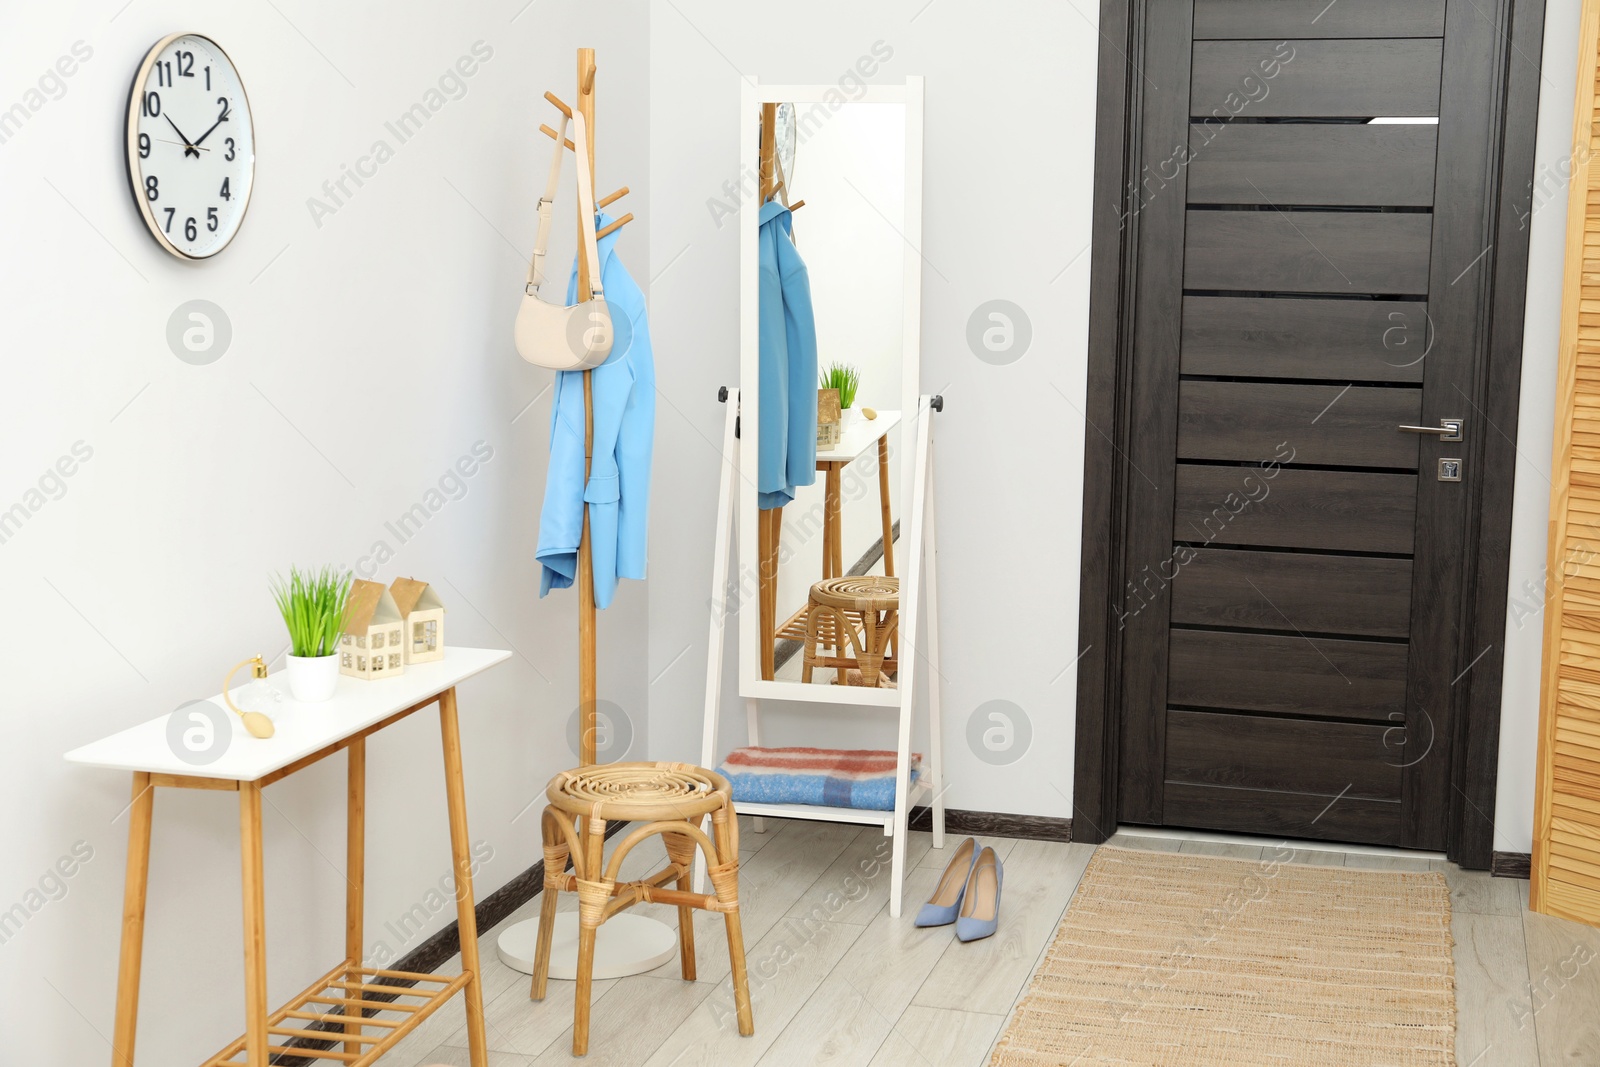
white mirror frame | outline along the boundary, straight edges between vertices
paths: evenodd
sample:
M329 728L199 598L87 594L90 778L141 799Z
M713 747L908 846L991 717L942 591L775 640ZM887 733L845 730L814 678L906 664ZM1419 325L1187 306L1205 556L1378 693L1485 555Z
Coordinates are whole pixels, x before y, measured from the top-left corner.
M920 337L922 269L923 77L908 76L903 85L870 85L857 95L846 98L838 84L804 85L763 85L755 77L744 77L740 113L740 173L759 156L758 114L763 103L822 104L836 109L852 103L897 103L905 105L904 217L898 226L904 243L903 269L902 384L900 443L897 454L900 509L911 507L913 474L910 447L914 440L920 390ZM758 510L754 474L758 469L759 405L754 402L759 375L759 204L746 203L739 217L740 267L740 335L741 425L739 467L742 473L738 503L738 554L740 575L752 576L759 587ZM741 582L739 632L739 690L743 697L891 707L900 706L900 691L767 680L761 677L759 600ZM903 561L922 547L901 542L898 570L908 569ZM918 620L901 616L900 625L914 634Z

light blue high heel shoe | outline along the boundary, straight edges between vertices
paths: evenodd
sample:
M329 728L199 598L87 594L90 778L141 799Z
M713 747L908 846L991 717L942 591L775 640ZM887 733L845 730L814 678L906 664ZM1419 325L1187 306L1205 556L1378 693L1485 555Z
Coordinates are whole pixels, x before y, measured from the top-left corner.
M984 847L974 862L963 895L963 902L955 924L955 934L960 941L968 942L990 937L996 932L1003 879L1003 866L992 848Z
M956 922L971 871L978 854L977 841L969 837L958 846L948 864L933 895L921 908L914 921L916 927L932 927L948 925Z

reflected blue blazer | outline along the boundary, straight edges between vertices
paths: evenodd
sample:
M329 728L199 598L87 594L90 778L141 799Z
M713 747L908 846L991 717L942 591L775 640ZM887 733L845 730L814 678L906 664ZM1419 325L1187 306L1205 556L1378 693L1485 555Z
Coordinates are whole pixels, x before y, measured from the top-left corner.
M615 253L616 233L599 240L602 284L613 322L614 348L605 363L593 370L594 450L590 477L583 482L585 422L582 372L558 372L555 384L549 466L536 555L541 564L540 595L574 584L585 501L589 505L596 605L603 609L611 604L619 578L646 578L647 516L653 441L655 378L644 296ZM576 300L577 270L575 261L567 295L569 305ZM611 218L600 212L597 225L604 226Z
M772 200L763 206L759 217L759 440L757 485L760 509L782 507L793 499L796 487L814 484L817 424L817 343L808 272L792 240L792 214L780 203Z

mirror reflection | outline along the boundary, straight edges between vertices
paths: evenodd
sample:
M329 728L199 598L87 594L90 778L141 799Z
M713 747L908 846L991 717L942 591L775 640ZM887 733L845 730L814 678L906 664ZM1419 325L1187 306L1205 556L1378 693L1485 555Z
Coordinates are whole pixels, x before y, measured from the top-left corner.
M759 380L744 394L759 405L759 463L753 491L759 510L755 568L760 585L760 613L742 613L742 625L759 625L761 679L894 688L896 609L894 551L898 531L905 312L906 105L865 101L846 103L764 103L758 116L762 205L759 221Z

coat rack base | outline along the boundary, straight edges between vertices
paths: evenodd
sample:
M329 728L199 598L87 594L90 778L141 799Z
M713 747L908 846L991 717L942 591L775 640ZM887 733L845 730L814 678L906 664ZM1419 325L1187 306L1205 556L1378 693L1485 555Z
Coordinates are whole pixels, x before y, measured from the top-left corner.
M647 972L679 958L677 933L672 927L643 915L622 913L611 917L597 930L593 978L598 980L624 977ZM539 920L535 918L513 924L500 934L497 943L499 957L506 966L529 975L534 972ZM557 914L549 971L550 979L575 980L577 971L578 913L573 911Z

